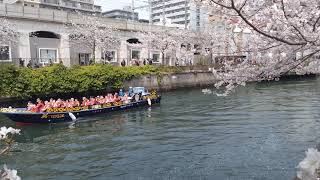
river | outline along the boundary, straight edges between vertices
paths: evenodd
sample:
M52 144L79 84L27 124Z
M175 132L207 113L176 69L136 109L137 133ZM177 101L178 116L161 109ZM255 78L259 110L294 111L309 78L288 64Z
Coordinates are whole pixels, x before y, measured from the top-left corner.
M187 180L191 179L214 180L237 180L241 179L258 180L290 180L295 176L298 163L304 158L306 150L320 143L320 79L305 79L305 80L255 84L239 89L233 94L227 97L220 97L202 94L201 89L188 89L163 93L163 100L160 106L154 106L148 109L143 108L89 118L74 125L65 124L17 127L23 130L22 134L16 138L17 142L10 155L1 157L0 164L6 163L10 168L18 169L18 173L24 180L61 179L68 179L157 180ZM0 126L16 126L4 117L0 117Z

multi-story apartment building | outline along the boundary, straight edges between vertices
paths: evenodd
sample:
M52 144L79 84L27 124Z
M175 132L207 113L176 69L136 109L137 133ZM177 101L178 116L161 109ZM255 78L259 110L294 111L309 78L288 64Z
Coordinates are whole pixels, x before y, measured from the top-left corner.
M16 4L20 4L23 6L38 7L43 8L54 9L58 9L68 11L77 11L83 13L96 14L96 13L100 14L102 10L101 11L101 6L99 6L94 4L94 0L17 0ZM1 3L4 0L0 0Z
M206 9L203 7L198 6L196 3L191 0L152 0L151 3L151 11L152 23L156 23L161 21L161 19L167 19L165 18L171 19L172 24L178 24L185 25L190 29L195 30L199 30L205 28L208 22L208 15Z
M103 16L116 19L128 20L132 20L137 21L139 20L139 13L135 12L133 14L133 12L130 6L126 7L125 6L122 10L118 9L116 9L108 11L102 13Z

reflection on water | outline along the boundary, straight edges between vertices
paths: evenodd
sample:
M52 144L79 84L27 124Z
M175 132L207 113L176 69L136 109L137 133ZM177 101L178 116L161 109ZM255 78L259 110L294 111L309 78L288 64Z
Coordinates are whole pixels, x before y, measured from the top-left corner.
M17 138L18 142L10 156L1 157L0 164L6 163L12 168L18 169L20 175L25 179L137 179L141 180L160 179L184 180L189 179L263 179L273 180L292 179L295 174L297 164L304 158L304 151L319 144L320 130L320 81L314 79L310 80L281 82L266 84L255 84L245 88L238 89L236 94L226 97L217 97L212 94L204 95L200 89L194 89L164 93L161 105L110 114L80 120L71 126L67 124L22 126L22 135ZM0 118L1 125L14 126L11 122L4 118Z

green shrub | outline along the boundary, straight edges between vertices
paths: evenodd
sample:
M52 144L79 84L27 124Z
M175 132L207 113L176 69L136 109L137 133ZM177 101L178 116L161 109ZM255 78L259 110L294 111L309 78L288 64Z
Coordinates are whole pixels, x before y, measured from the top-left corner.
M154 74L165 73L180 72L181 69L174 67L156 67L152 66L134 67L119 67L108 65L96 64L89 66L76 66L69 68L67 68L59 64L53 66L35 69L23 68L19 68L12 65L0 65L0 72L1 76L0 81L0 96L4 97L5 96L27 98L27 97L45 95L55 95L67 93L79 93L91 91L99 91L107 89L107 88L118 89L123 87L126 80L130 80L145 74Z

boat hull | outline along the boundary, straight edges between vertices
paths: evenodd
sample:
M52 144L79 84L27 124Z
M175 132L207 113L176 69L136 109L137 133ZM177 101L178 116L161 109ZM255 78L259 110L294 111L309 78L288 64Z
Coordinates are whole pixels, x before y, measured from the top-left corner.
M1 114L7 117L13 121L18 123L29 124L43 124L54 123L71 122L73 121L72 116L70 116L69 112L61 112L39 113L30 113L10 112L1 112ZM104 108L89 109L87 110L75 111L71 112L77 119L83 117L87 117L102 114L129 109L140 107L149 106L148 101L146 100L141 100L143 101L133 102L128 104L124 104L117 106L112 106ZM151 100L152 105L153 104L159 104L161 100L160 96L156 98Z

